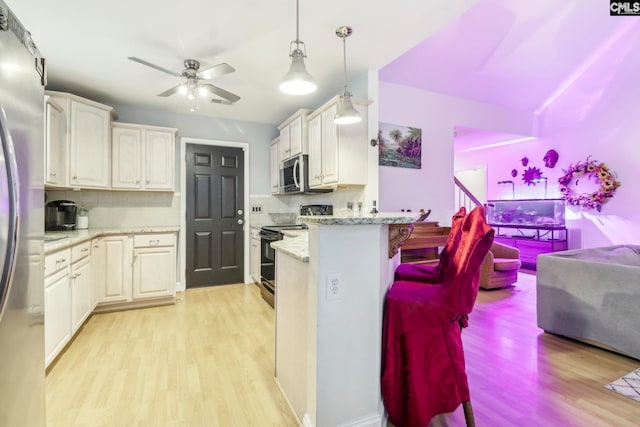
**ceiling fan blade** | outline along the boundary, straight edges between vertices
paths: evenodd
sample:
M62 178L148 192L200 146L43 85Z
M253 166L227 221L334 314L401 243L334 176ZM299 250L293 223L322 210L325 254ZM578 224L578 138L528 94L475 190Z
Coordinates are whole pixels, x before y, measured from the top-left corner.
M215 99L211 99L210 102L213 103L227 105L233 105L233 103L229 101L225 100L217 99L213 98Z
M164 97L168 97L177 93L182 85L183 84L180 84L163 92L157 95L157 96Z
M238 101L240 97L217 86L210 84L200 84L199 87L203 87L211 93L216 95L227 100L232 103Z
M226 63L222 63L200 71L199 74L202 79L208 80L230 73L236 71L233 67Z
M127 58L131 60L155 69L162 72L169 74L169 75L181 77L181 73L175 72L159 66L151 63L149 62L136 57L129 57Z

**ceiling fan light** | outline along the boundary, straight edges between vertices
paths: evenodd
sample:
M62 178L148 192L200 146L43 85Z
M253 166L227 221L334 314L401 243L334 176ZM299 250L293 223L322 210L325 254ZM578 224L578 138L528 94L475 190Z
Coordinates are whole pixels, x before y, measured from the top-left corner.
M178 92L183 95L186 95L188 92L188 87L184 84L180 84L178 88Z
M339 125L356 123L361 121L361 116L354 107L351 100L351 93L345 92L342 96L341 94L338 104L338 108L336 114L334 118L334 122Z
M198 86L198 94L202 97L204 97L208 95L208 90L203 86Z
M279 86L280 90L286 94L295 95L304 95L314 92L317 88L315 81L306 69L304 62L304 53L299 49L295 49L291 55L292 59L291 65L289 71L283 78Z

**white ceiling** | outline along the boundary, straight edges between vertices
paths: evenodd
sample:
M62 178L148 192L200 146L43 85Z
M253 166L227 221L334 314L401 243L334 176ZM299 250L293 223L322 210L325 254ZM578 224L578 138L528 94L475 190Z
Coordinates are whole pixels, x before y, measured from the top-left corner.
M280 122L299 108L314 108L341 92L343 84L342 40L335 35L336 28L345 24L353 27L354 33L347 41L348 74L350 78L372 69L377 70L457 17L478 0L438 1L398 0L392 2L363 0L300 0L300 38L307 46L307 68L317 81L319 89L315 94L295 97L280 93L277 86L289 67L289 44L296 32L296 2L292 0L183 0L175 3L152 0L120 0L98 1L74 0L5 0L32 35L48 64L49 89L64 90L105 102L145 106L180 112L188 112L188 102L178 95L163 99L155 95L180 83L179 79L128 60L128 56L135 56L172 70L182 71L184 58L198 59L205 68L225 61L237 71L218 78L213 83L240 96L241 100L232 106L204 103L196 114L269 123Z
M342 42L334 33L340 25L352 25L355 34L347 40L348 78L378 69L380 80L532 112L542 109L594 64L630 62L640 70L640 51L620 48L630 36L637 37L640 27L639 17L610 17L604 0L453 0L347 0L300 0L300 38L307 44L307 67L319 85L318 93L299 97L280 94L276 86L289 67L289 42L295 38L295 0L184 0L180 2L159 2L155 0L121 0L99 1L73 0L5 0L31 33L49 64L49 89L64 90L107 103L136 105L188 113L188 102L178 95L163 99L155 95L180 83L179 79L128 60L127 56L136 56L171 70L181 71L184 58L198 59L204 68L226 61L237 70L212 82L242 97L233 107L204 103L195 114L277 124L299 108L315 108L342 90ZM608 80L593 83L593 91Z

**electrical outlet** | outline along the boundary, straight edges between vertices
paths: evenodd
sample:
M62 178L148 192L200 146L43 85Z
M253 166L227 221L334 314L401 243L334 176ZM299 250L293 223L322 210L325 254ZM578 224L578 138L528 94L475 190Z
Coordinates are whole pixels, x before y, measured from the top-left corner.
M339 300L343 298L343 284L342 279L340 273L327 273L326 300Z
M251 212L254 213L262 213L263 211L263 206L261 205L252 205L251 208Z

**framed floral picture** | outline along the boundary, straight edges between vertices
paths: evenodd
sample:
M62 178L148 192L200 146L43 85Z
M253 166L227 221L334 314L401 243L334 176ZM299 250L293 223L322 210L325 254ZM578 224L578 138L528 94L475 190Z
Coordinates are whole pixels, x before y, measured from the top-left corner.
M397 167L417 169L421 169L421 128L409 127L379 122L379 129L377 139L379 154L379 165Z

